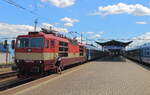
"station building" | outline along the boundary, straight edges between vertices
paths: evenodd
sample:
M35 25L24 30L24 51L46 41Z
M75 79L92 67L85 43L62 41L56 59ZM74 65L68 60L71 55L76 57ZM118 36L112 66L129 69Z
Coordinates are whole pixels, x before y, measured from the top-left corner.
M95 42L98 44L101 46L102 46L102 50L107 50L108 51L110 55L115 56L119 56L124 54L126 46L128 46L131 42L132 44L132 41L126 42L122 42L114 40L111 40L111 41L100 43L102 42Z
M10 54L10 51L4 48L4 47L3 43L0 43L0 64L4 64L12 62L12 58Z

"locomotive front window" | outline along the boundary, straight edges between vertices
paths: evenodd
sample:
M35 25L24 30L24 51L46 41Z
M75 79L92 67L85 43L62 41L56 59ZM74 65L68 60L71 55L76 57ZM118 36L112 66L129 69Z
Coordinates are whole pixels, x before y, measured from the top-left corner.
M43 46L43 38L31 38L30 43L30 47L33 48L42 48Z
M23 37L25 38L18 38L17 45L18 48L43 48L43 38L37 37L33 38L29 38L25 37L27 38Z
M19 38L17 42L17 47L20 48L28 48L29 46L29 38Z

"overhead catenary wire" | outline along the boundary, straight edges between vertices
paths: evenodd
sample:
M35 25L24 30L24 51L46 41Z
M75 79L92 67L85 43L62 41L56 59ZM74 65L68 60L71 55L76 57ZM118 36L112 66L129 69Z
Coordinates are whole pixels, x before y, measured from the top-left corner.
M37 19L41 18L45 20L48 20L49 18L44 17L40 15L36 12L37 10L37 6L35 6L35 10L33 11L34 10L30 10L24 7L16 2L12 0L1 0L11 5L26 11L36 16L37 16L36 19L39 18Z
M29 10L26 8L15 2L11 0L2 0L5 2L14 6L23 10L25 10L31 13L32 14L36 15L38 14L33 11Z

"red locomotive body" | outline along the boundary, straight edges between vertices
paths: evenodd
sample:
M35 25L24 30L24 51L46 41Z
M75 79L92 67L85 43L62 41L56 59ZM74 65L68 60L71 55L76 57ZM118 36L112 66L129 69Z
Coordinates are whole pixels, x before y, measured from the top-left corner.
M57 36L57 35L52 33L38 32L29 32L29 34L27 35L22 35L18 36L16 41L17 43L15 49L15 62L18 68L19 75L23 76L25 75L42 74L48 71L57 69L55 65L56 57L58 55L62 57L62 63L63 67L73 64L81 62L85 62L86 60L85 46L81 44L74 40L69 39L64 37Z

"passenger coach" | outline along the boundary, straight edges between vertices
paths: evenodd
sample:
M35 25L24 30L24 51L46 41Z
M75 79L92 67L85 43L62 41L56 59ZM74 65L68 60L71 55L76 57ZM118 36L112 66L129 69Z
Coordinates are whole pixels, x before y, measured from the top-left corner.
M138 47L127 51L126 54L127 57L133 60L138 61L141 63L146 63L150 64L150 43L149 43L142 45Z

